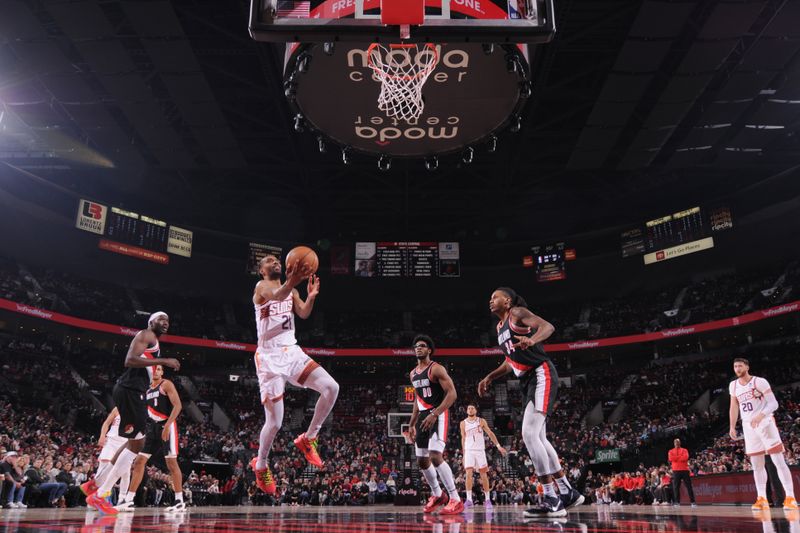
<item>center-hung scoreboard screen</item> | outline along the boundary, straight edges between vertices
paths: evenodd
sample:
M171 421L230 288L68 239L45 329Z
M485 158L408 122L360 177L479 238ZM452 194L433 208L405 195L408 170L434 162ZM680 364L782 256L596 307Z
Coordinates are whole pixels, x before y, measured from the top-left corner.
M356 277L409 278L452 277L460 277L460 255L459 242L403 242L381 241L379 242L356 242L355 247L354 272Z

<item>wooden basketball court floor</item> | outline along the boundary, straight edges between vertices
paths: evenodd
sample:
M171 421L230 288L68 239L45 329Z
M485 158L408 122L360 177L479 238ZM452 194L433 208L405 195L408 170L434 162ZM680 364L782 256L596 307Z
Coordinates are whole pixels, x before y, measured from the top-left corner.
M552 519L525 519L522 507L499 506L492 512L486 512L481 506L457 516L424 515L420 509L380 505L363 507L194 507L183 513L165 513L163 509L148 508L113 516L104 516L86 509L36 509L0 511L0 533L23 532L127 533L132 532L164 532L231 533L265 531L271 533L294 533L301 532L324 533L516 533L523 532L614 533L618 532L657 533L708 532L800 533L800 514L776 509L766 512L753 513L748 507L719 506L681 507L632 507L583 506L572 510L567 517Z

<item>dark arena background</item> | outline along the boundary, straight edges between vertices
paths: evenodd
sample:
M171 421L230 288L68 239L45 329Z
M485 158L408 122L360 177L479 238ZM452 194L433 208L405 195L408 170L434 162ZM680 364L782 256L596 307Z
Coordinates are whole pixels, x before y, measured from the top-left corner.
M708 532L800 533L795 491L800 485L800 0L1 0L0 13L0 531L117 532L153 531L317 533ZM309 246L318 257L315 276L286 259L296 246ZM165 358L161 382L152 357Z

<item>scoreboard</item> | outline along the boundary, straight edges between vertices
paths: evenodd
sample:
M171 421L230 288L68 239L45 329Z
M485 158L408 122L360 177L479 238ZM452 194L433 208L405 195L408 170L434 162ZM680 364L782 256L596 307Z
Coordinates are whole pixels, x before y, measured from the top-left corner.
M645 227L645 251L650 252L701 239L705 236L705 232L700 207L695 207L646 222Z
M133 212L114 207L110 208L106 225L106 236L113 240L159 252L167 252L168 226L166 222Z
M169 264L169 254L191 257L193 240L193 231L172 225L162 220L117 207L109 207L89 200L81 199L79 203L76 224L76 228L102 236L98 245L101 249L162 264Z
M459 243L447 242L397 242L383 241L381 242L357 242L355 246L355 258L354 269L356 277L382 277L386 278L419 277L458 277L460 273L460 258Z
M536 246L532 247L532 253L537 281L540 282L548 282L566 279L565 256L565 244L562 242L543 246Z
M646 265L652 263L711 248L714 246L713 233L734 227L729 207L718 207L705 211L698 206L663 216L646 222L641 226L625 231L620 235L622 256L629 257L643 254Z

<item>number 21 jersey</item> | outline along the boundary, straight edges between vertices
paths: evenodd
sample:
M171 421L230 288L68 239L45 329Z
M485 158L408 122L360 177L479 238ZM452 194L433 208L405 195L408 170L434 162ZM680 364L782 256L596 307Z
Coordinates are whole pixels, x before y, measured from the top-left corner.
M293 310L293 296L291 292L284 300L271 300L259 305L254 305L259 348L271 348L297 345L295 334L295 318Z

